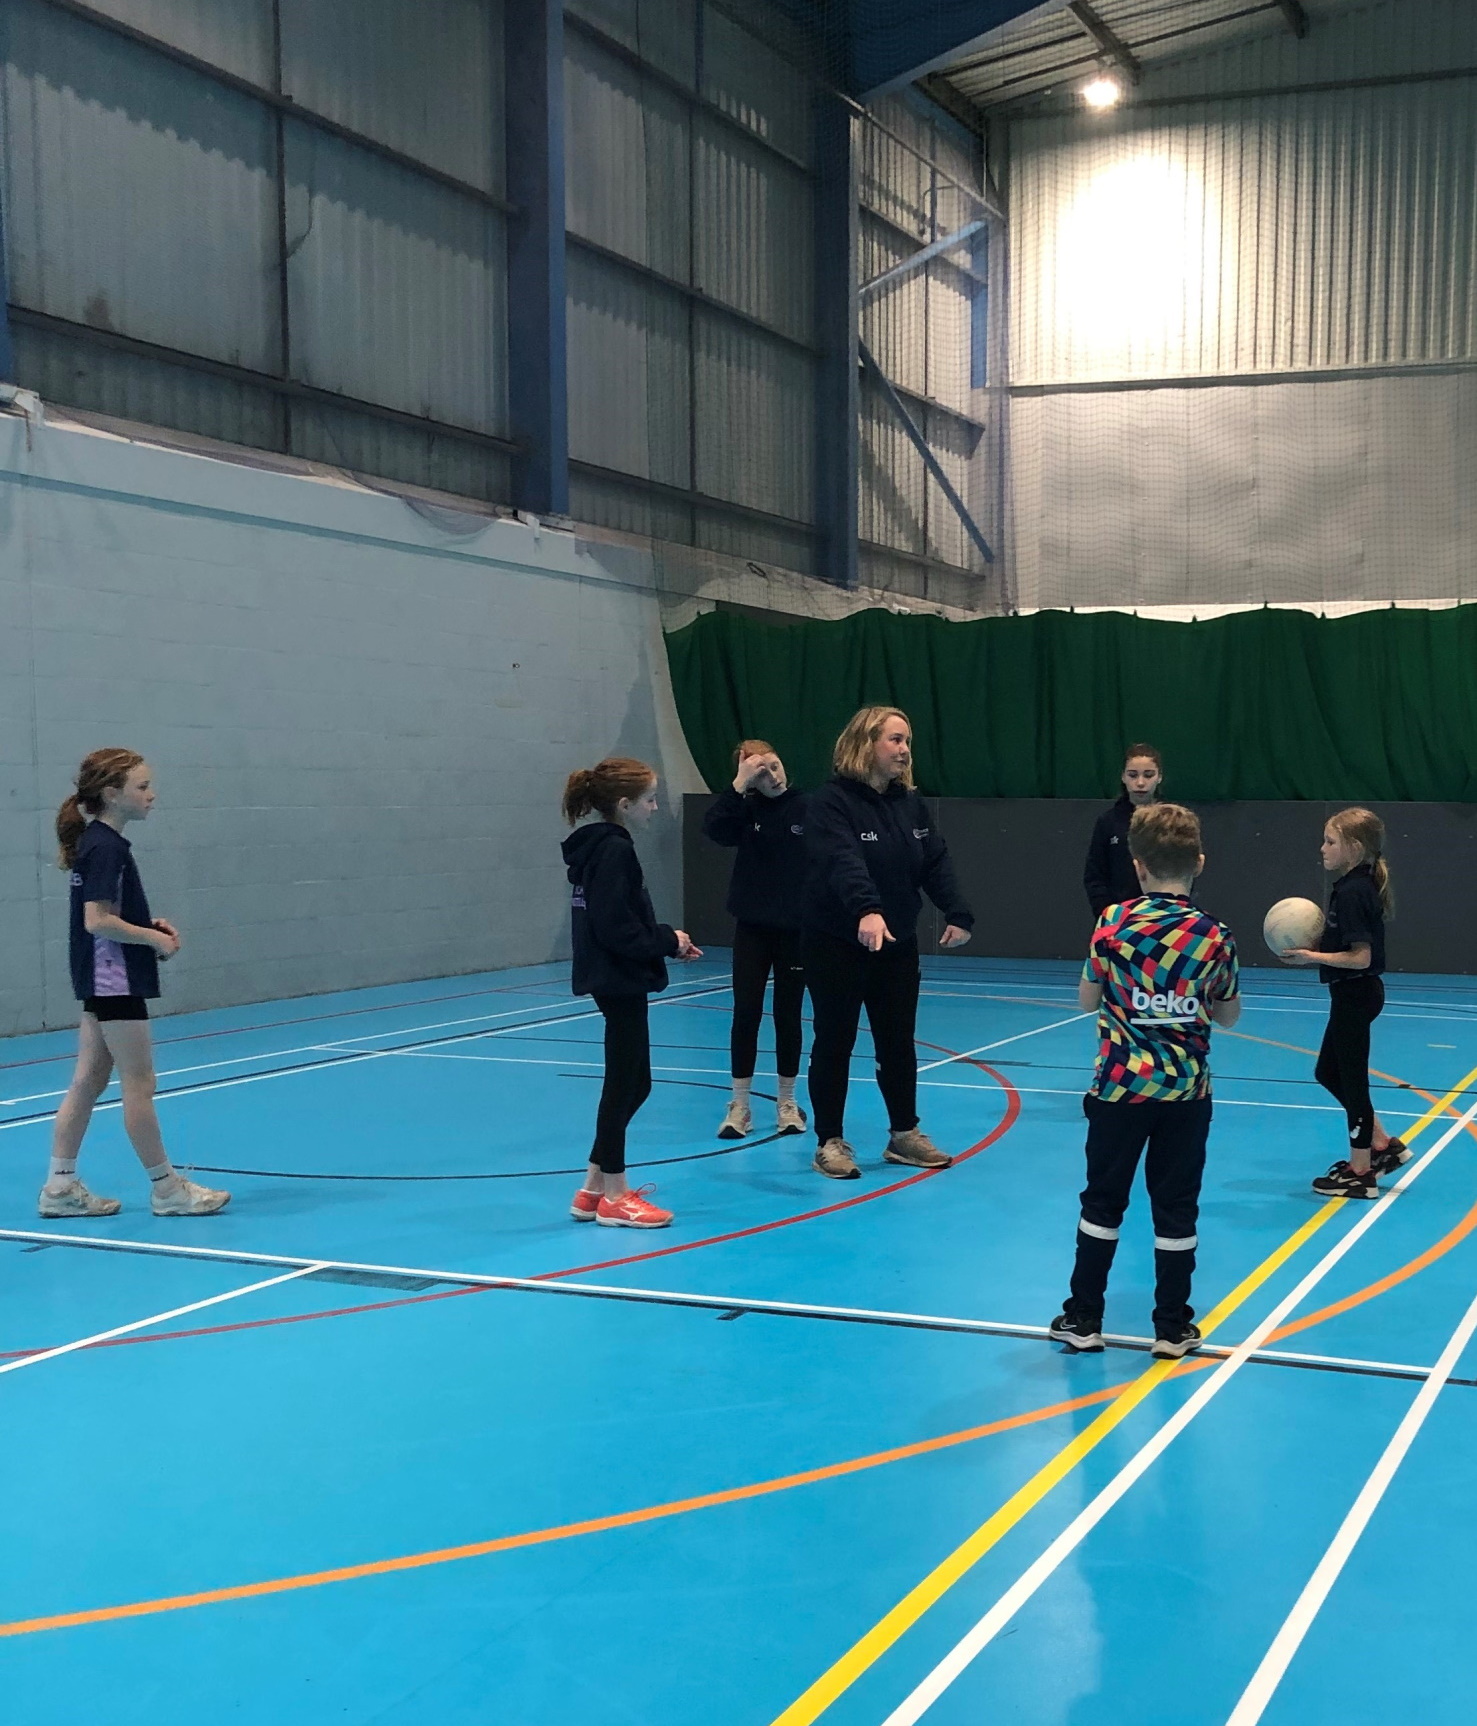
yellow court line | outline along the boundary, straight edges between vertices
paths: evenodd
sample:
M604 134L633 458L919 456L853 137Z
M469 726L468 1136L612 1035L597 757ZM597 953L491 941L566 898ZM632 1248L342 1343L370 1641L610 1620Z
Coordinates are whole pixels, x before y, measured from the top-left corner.
M888 1650L1136 1408L1183 1363L1160 1360L1133 1382L1088 1426L1077 1435L915 1587L773 1721L772 1726L810 1726ZM1201 1328L1209 1336L1346 1204L1343 1198L1330 1199L1213 1308ZM1443 1112L1477 1079L1476 1067L1445 1098L1431 1106L1406 1135L1407 1144Z

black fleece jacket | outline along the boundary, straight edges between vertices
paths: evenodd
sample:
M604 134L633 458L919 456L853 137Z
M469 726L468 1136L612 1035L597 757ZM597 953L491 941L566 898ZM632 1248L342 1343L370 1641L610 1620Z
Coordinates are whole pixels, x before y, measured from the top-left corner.
M1088 849L1083 878L1084 887L1094 915L1099 917L1107 906L1142 896L1143 890L1138 881L1129 849L1128 834L1135 807L1126 790L1097 819Z
M618 823L596 822L580 828L565 839L561 848L572 888L573 992L578 995L634 995L661 992L669 982L664 958L675 956L679 946L674 928L657 922L630 833Z
M951 924L968 930L975 920L961 893L946 846L921 795L895 784L880 794L869 783L838 775L807 798L805 833L809 865L805 895L803 928L855 940L859 918L880 911L893 937L900 942L915 936L922 889Z
M730 784L705 811L703 826L707 837L719 845L737 848L726 908L738 921L793 930L799 929L807 862L804 838L805 794L792 788L772 798L754 790L739 794Z

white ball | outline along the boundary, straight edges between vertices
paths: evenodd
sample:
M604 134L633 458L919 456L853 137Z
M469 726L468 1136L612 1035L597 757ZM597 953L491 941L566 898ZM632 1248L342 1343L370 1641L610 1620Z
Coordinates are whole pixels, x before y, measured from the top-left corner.
M1325 924L1324 913L1318 905L1304 898L1290 897L1277 902L1266 915L1263 927L1264 939L1270 951L1280 955L1290 949L1313 949L1322 934Z

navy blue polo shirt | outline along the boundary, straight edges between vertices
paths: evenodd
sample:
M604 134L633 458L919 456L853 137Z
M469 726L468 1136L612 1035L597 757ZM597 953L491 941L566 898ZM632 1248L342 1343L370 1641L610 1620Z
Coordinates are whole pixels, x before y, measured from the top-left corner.
M139 996L153 999L159 995L158 956L152 947L121 943L87 933L83 907L90 902L108 903L125 922L146 928L152 926L152 916L129 842L108 823L94 819L79 840L70 880L70 963L74 993L79 1000L101 997Z
M1372 960L1365 971L1326 966L1320 966L1320 981L1328 985L1360 976L1381 976L1385 970L1385 940L1383 904L1369 864L1359 864L1334 883L1330 893L1325 928L1315 950L1326 952L1346 952L1359 945L1368 944Z

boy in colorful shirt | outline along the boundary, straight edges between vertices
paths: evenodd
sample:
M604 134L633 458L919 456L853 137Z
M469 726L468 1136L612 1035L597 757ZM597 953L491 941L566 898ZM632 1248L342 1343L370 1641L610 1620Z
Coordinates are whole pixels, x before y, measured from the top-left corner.
M1195 1258L1198 1205L1212 1110L1208 1061L1211 1023L1232 1027L1240 1016L1238 963L1231 932L1190 903L1190 889L1204 865L1198 817L1185 808L1164 802L1135 811L1128 842L1143 896L1107 908L1097 924L1078 991L1082 1010L1099 1012L1100 1046L1094 1083L1083 1101L1088 1123L1087 1170L1070 1297L1049 1331L1076 1350L1102 1350L1101 1328L1106 1287L1138 1162L1147 1145L1146 1179L1155 1231L1156 1296L1153 1355L1179 1359L1201 1342L1189 1301Z

